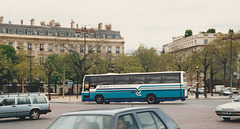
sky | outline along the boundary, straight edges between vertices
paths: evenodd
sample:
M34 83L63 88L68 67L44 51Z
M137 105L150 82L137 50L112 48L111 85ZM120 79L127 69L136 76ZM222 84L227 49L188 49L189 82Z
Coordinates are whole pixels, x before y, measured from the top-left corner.
M40 25L41 20L48 23L53 19L61 24L62 27L70 27L71 19L81 27L82 26L97 28L98 24L102 21L103 25L108 24L112 24L112 30L120 31L121 35L125 41L125 52L130 52L136 50L141 44L148 48L153 47L157 49L161 49L163 45L172 42L172 37L183 36L186 30L190 28L193 32L193 34L197 34L201 31L206 31L211 28L215 28L217 32L227 33L229 29L233 29L237 33L240 29L240 0L0 0L0 16L4 16L4 23L12 22L12 24L20 24L20 20L24 20L24 25L30 25L30 19L35 18L35 25Z

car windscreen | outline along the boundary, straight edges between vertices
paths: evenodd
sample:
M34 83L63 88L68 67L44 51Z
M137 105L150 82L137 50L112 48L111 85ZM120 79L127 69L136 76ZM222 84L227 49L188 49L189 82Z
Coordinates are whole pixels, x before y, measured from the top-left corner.
M83 129L87 128L92 129L109 129L111 128L112 120L113 119L112 116L102 115L73 115L69 116L62 116L55 121L49 128L50 129Z

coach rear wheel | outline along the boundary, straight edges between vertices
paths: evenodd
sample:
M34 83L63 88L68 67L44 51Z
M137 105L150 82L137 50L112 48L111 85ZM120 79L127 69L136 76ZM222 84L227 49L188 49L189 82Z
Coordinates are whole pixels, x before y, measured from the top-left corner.
M104 100L104 97L101 95L97 95L95 98L95 100L97 104L103 104Z
M156 99L155 95L151 94L147 96L146 100L148 103L149 104L156 104L157 103L157 99Z

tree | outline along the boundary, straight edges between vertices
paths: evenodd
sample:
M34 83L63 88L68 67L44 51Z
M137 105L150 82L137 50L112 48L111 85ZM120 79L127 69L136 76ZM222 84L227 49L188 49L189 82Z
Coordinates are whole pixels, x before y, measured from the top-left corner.
M43 69L48 78L48 92L49 100L51 100L50 90L50 86L51 82L50 84L51 78L51 76L54 70L55 70L55 66L56 62L55 63L57 56L58 55L53 54L55 55L51 55L47 56L47 57L43 63L42 62L43 68Z
M207 33L216 33L215 29L213 28L209 29L208 28Z
M158 54L156 49L152 48L149 49L145 48L142 44L136 51L134 54L138 60L142 67L145 71L145 72L156 71L158 65L160 60L160 56Z
M123 54L119 56L114 60L115 68L115 72L118 73L126 73L137 72L141 72L145 71L141 66L141 65L138 60L139 59L135 57L137 56L129 55L127 55Z
M191 36L192 36L192 30L189 29L185 31L185 37L184 35L185 38Z
M172 70L180 71L184 71L187 72L191 63L192 59L191 61L191 56L184 54L183 54L174 53L170 54L169 62L170 62L169 64Z

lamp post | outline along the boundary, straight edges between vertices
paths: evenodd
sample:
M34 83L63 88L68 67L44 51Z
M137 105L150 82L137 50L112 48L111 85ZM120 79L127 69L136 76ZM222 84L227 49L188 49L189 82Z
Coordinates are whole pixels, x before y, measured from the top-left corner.
M31 61L31 54L32 48L29 48L30 54L30 58L29 56L30 60L29 59L30 67L30 77L29 75L30 78L29 89L30 87L29 92L31 92L31 85L32 81L31 74L31 69L32 71L31 64L32 64Z
M198 93L199 85L199 76L198 78L199 74L198 71L199 73L199 67L197 65L196 69L197 73L197 82L196 95L197 100L199 97L199 91Z
M232 62L232 40L239 39L240 39L240 37L233 37L234 32L233 29L229 29L229 33L228 31L229 36L228 37L224 37L221 39L225 40L230 39L230 98L232 98L232 81L233 77Z

